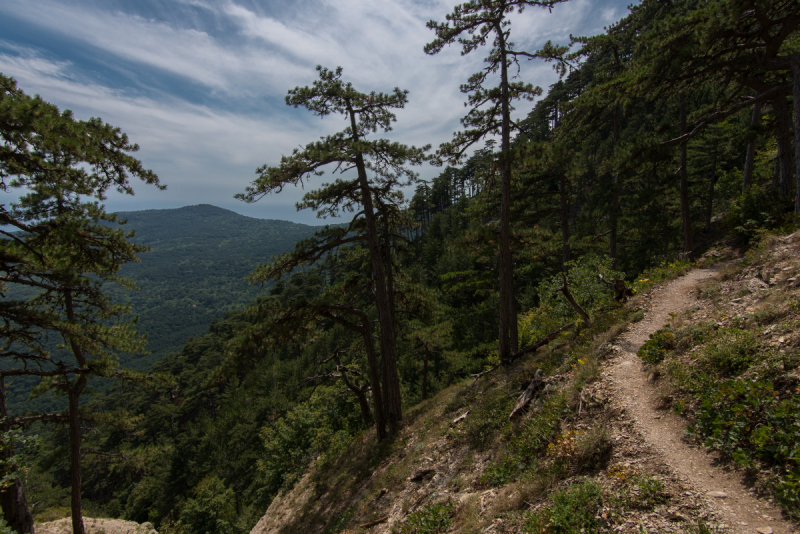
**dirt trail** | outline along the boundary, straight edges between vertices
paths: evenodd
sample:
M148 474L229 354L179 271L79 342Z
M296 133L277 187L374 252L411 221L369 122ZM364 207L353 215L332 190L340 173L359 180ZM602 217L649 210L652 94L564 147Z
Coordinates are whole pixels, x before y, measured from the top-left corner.
M742 483L740 473L730 472L716 465L714 459L702 449L683 440L686 422L669 411L656 409L659 394L650 382L636 353L651 334L664 326L670 320L670 314L690 308L697 300L691 292L702 282L715 276L716 271L712 269L698 269L653 291L643 320L634 324L615 342L622 350L609 368L609 376L614 387L618 389L618 398L649 446L662 456L663 461L689 486L706 495L709 507L717 511L728 527L725 531L734 533L791 534L797 532L791 524L781 519L781 512L767 502L753 496Z

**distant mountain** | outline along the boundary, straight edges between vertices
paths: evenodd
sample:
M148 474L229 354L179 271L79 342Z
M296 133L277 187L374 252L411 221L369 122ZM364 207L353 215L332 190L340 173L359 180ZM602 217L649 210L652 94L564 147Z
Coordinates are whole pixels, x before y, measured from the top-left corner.
M138 329L148 335L148 355L135 357L121 355L121 367L145 372L169 353L180 351L189 337L207 334L212 319L223 317L226 312L243 308L263 290L244 280L258 264L269 261L275 255L292 250L296 242L312 235L319 227L277 220L251 218L214 206L205 204L172 209L117 212L118 219L127 221L123 228L136 234L130 241L149 246L152 250L139 254L141 262L126 264L120 272L141 288L137 291L125 291L110 284L106 286L114 302L131 304L133 314L139 317ZM51 393L29 401L30 392L37 379L30 377L20 377L7 383L7 403L11 413L22 413L31 410L56 411L64 408L65 398L55 398ZM105 391L112 383L108 381L98 380L92 384L96 391ZM54 340L52 350L57 352Z
M139 330L148 334L148 346L151 354L123 362L124 366L144 371L169 352L179 351L188 338L205 334L212 319L221 317L228 311L242 308L258 295L260 289L244 280L258 264L270 261L272 256L291 250L296 242L310 236L318 227L277 220L251 218L212 205L203 204L174 209L117 212L118 218L128 222L122 227L137 233L131 241L149 246L151 250L140 255L141 262L126 264L120 273L135 282L141 290L129 292L113 291L114 301L131 304L134 314L139 316Z

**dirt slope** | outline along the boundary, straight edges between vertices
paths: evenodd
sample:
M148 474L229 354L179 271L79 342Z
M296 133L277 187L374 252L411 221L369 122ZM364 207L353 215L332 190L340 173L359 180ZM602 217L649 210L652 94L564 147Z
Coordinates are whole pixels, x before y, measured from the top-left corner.
M685 439L686 420L665 409L660 389L635 353L651 335L685 310L695 310L689 321L713 316L709 301L698 301L699 288L719 275L719 269L698 269L632 299L631 308L642 307L643 319L607 333L592 346L600 370L578 394L572 416L562 421L559 437L585 435L602 428L610 444L611 454L602 469L557 480L544 495L534 490L525 474L493 487L481 481L508 449L502 444L536 419L545 396L569 390L577 371L564 368L549 379L551 387L520 421L509 427L495 421L507 420L508 407L501 400L518 394L512 384L537 367L535 358L476 383L456 386L411 409L399 436L378 455L372 437L361 438L334 466L322 471L314 468L291 490L275 499L251 534L323 533L327 534L394 533L413 515L442 502L451 507L449 532L530 533L528 518L551 506L549 495L591 480L608 496L628 495L632 501L604 501L596 518L601 526L595 532L800 534L800 530L781 518L780 511L743 485L741 472L723 469L703 448ZM731 299L732 306L744 309L771 291L780 291L784 283L794 283L793 270L778 262L778 274L766 274L769 283L753 279L754 274L737 274L739 281L724 291L741 293L743 284L753 286L748 297ZM489 423L497 434L506 436L484 446L463 440L467 427ZM636 493L636 485L643 480L650 480L662 488L651 502ZM800 258L800 232L789 244L780 254ZM555 461L549 448L540 459L542 465ZM487 414L496 406L503 406L493 421ZM782 262L782 256L773 255L773 261Z
M610 363L607 376L617 393L616 398L633 419L636 430L642 434L646 443L655 450L663 462L683 480L687 486L704 495L709 507L716 511L730 532L741 533L768 532L787 534L796 532L790 524L780 519L781 513L766 501L755 498L743 484L739 473L726 471L715 463L715 458L696 446L690 445L683 439L686 422L669 411L656 409L660 402L659 393L648 378L636 353L650 335L668 323L671 314L687 309L697 303L695 292L700 283L713 277L716 271L708 269L698 269L656 290L651 294L644 320L634 324L617 341L617 346L621 349Z
M117 519L102 519L84 518L84 526L87 534L158 534L150 523L139 524L134 522ZM59 520L36 525L36 534L72 534L72 525L70 517Z

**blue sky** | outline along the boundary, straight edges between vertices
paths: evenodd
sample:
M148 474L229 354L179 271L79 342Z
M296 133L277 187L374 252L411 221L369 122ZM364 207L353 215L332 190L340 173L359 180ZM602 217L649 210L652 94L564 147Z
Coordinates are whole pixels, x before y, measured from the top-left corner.
M134 0L5 0L0 3L0 72L16 79L23 90L74 112L77 118L99 117L125 131L141 148L137 155L169 188L163 192L139 184L134 197L111 196L106 204L111 211L178 207L206 202L250 216L319 224L311 212L295 212L294 203L302 196L302 190L285 191L249 205L233 199L255 177L254 170L262 164L276 165L281 155L345 126L338 117L319 118L306 111L284 105L287 89L313 83L317 63L330 68L342 65L345 77L361 91L388 91L397 86L410 91L408 106L397 113L398 122L387 137L417 146L449 140L465 110L458 86L481 67L485 51L479 50L463 58L454 46L435 56L426 56L421 49L434 35L424 24L429 20L443 21L456 2L435 0ZM566 45L570 35L593 35L626 14L629 0L570 0L552 10L530 9L512 19L512 38L518 49L535 50L549 39ZM558 79L550 65L531 62L522 64L521 78L545 89ZM423 179L431 179L440 169L428 166L417 169ZM520 104L517 114L524 114L531 108Z

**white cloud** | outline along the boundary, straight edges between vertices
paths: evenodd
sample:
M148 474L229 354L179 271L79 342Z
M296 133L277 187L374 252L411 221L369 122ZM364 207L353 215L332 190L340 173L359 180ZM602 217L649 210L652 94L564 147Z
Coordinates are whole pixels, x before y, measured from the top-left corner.
M342 127L338 118L317 119L304 110L254 111L256 101L279 107L288 88L314 82L314 65L343 66L345 76L361 91L388 91L397 86L410 90L410 104L397 112L398 122L390 137L413 145L437 144L450 138L465 110L459 87L469 75L483 67L486 47L462 58L459 46L451 46L434 56L425 56L423 46L435 36L424 24L431 19L442 21L455 2L442 0L319 0L315 10L268 15L233 1L179 0L186 6L197 6L219 24L205 27L196 19L154 18L54 0L0 4L0 16L6 15L99 52L117 69L140 82L136 89L106 87L76 59L54 48L43 52L1 42L0 70L17 78L22 88L72 111L80 118L99 116L127 132L143 148L139 155L170 187L167 193L145 194L147 201L180 205L181 200L222 204L252 181L254 168L264 163L273 164L291 149ZM598 0L575 0L556 6L552 13L531 7L512 20L512 39L520 49L535 50L549 39L562 44L573 34L595 33L623 14L616 7L598 6ZM146 87L155 70L189 82L207 96L200 104L181 94ZM539 62L521 62L523 79L545 88L558 79L550 66ZM291 193L265 201L275 206L296 201L300 193ZM523 116L532 106L521 102L516 115ZM422 170L426 178L436 174L437 169ZM218 27L230 28L220 35Z

